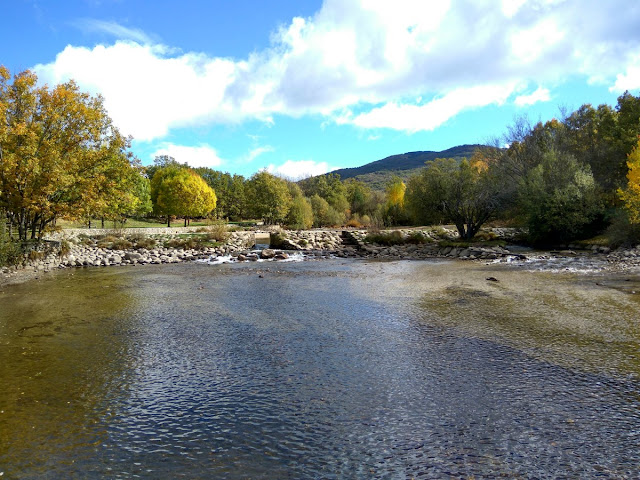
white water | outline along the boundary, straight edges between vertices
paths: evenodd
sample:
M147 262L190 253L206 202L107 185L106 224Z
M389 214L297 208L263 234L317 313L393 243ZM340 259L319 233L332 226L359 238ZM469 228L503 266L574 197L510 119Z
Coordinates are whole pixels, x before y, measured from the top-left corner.
M206 259L196 260L200 263L205 263L211 265L217 265L233 263L240 263L237 258L230 255L218 256L213 255ZM270 259L246 260L243 262L256 262L258 263L274 261L281 262L300 262L305 259L305 255L299 251L294 253L288 253L288 258L280 260ZM259 253L259 250L254 250L249 253Z

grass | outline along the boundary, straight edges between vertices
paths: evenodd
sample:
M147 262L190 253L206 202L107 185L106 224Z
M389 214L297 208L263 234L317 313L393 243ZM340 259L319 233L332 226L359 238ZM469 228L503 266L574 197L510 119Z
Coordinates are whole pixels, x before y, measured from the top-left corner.
M611 239L606 235L600 235L587 239L579 240L572 242L584 248L595 246L609 246L611 243Z
M166 241L164 247L201 250L210 247L219 247L223 242L212 241L207 234L203 235L193 235L176 237Z
M167 226L166 219L144 218L128 218L124 224L116 222L105 220L104 224L106 229L114 229L143 228L163 228ZM75 228L88 229L88 225L86 221L57 220L57 226L63 229ZM206 219L201 220L191 220L190 226L200 226L204 227L211 226L212 220ZM101 228L101 219L92 219L91 225L91 229ZM179 227L184 225L184 219L176 219L171 222L173 227Z

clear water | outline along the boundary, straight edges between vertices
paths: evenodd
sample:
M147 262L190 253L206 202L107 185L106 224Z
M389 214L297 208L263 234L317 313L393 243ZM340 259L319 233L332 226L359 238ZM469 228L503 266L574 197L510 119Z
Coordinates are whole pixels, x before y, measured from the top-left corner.
M640 301L634 293L638 277L608 278L512 271L507 268L455 262L370 262L327 260L317 262L214 265L197 264L80 270L60 273L40 281L0 289L0 470L5 478L267 478L636 478L640 476Z

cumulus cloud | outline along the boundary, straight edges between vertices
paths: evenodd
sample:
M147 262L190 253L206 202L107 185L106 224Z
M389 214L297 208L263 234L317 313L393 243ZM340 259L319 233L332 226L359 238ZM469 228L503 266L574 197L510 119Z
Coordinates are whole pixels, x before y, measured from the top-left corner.
M624 72L617 75L615 83L609 90L620 93L626 90L640 89L640 54L632 57L632 59Z
M219 166L225 162L219 157L217 151L209 145L190 146L171 144L173 143L165 143L150 156L151 161L157 156L167 155L173 157L178 163L186 163L192 167L215 167Z
M530 94L517 96L514 101L515 105L520 106L529 106L534 104L538 102L546 102L550 100L550 93L548 89L541 87L537 87L539 88Z
M330 171L334 169L326 162L315 162L312 160L301 160L299 161L289 160L278 166L271 164L266 168L268 172L287 178L294 180L296 180L322 174Z
M521 96L517 85L541 84L558 85L577 75L617 90L638 85L638 58L628 54L640 50L640 9L623 0L552 0L508 1L481 0L426 2L422 0L325 0L319 11L311 18L297 18L273 33L269 46L242 59L218 58L195 52L179 53L174 48L154 43L144 33L108 22L88 24L125 40L92 48L68 46L50 63L34 67L43 80L53 84L72 77L85 89L102 93L109 113L121 130L142 141L164 137L171 129L209 123L235 123L250 119L273 123L278 115L298 116L312 114L367 128L391 128L410 132L434 128L466 109L510 102L542 101L544 91L538 93L539 98ZM428 99L427 103L406 100L419 97Z
M455 90L440 98L435 99L426 104L422 105L388 103L381 107L375 108L368 112L360 114L354 117L349 113L335 119L339 123L350 123L365 128L386 128L414 132L422 130L432 130L441 125L464 109L486 106L490 104L503 104L515 89L516 85L498 85L496 86L482 86Z

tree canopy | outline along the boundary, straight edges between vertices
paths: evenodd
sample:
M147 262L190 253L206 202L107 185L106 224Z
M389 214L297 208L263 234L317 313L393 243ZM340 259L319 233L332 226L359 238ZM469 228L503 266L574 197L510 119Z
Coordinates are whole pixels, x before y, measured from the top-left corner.
M47 227L54 223L57 218L79 218L92 213L134 208L138 201L129 192L135 173L129 148L130 141L121 135L113 125L104 108L102 97L81 92L73 81L58 85L51 89L47 86L37 86L37 76L29 70L15 75L11 83L8 69L0 66L0 204L0 209L5 210L8 219L17 229L20 239L40 238Z
M216 194L202 178L193 170L170 165L157 171L154 176L151 183L152 191L152 196L155 200L156 212L167 216L167 222L170 227L170 216L181 216L185 218L185 223L188 218L206 216L216 208Z
M246 184L246 194L247 200L250 206L250 213L256 218L262 219L265 224L276 224L284 221L290 209L292 198L285 180L275 176L264 170L253 175Z

